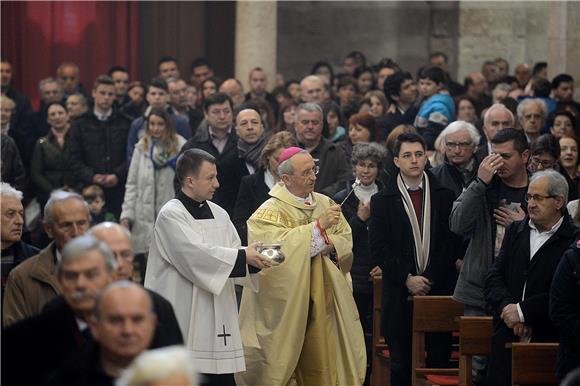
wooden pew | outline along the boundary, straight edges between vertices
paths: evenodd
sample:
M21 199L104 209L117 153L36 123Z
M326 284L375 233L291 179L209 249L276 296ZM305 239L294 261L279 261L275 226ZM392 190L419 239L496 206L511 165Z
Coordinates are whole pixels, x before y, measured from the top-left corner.
M390 362L388 352L388 347L380 333L381 317L382 280L380 276L373 278L373 325L372 348L372 353L371 386L390 386Z
M429 375L442 376L459 376L459 368L425 368L425 333L430 332L451 332L459 330L459 317L463 315L464 311L464 305L455 301L449 296L414 296L413 302L412 355L412 385L419 385Z
M512 386L537 385L558 385L559 381L555 374L556 355L558 347L558 343L524 343L517 342L507 344L507 347L512 349Z
M459 373L459 386L472 386L472 359L474 355L481 355L485 356L490 354L491 350L491 339L493 331L493 317L471 317L461 316L459 322L459 340L460 344Z

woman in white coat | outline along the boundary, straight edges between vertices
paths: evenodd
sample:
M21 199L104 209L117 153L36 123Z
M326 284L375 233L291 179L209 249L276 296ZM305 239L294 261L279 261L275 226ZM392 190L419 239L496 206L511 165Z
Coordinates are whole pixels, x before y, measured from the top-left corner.
M128 173L120 224L131 230L134 255L146 254L148 250L154 225L158 212L165 203L174 197L175 193L173 183L176 162L180 149L186 141L183 137L177 134L165 109L152 108L147 118L146 133L135 146Z

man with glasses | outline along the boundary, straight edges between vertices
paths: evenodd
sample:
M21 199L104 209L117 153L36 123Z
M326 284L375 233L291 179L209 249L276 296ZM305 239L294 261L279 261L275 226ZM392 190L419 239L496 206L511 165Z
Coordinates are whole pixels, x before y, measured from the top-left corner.
M399 135L394 146L394 162L399 170L398 175L389 181L386 187L371 198L369 228L369 238L370 252L375 264L379 265L383 273L383 308L381 318L383 331L391 356L391 384L395 386L411 386L411 346L412 302L407 301L409 296L440 295L451 295L455 279L454 263L458 257L461 240L450 232L448 221L454 198L453 193L439 184L435 177L425 169L427 163L426 144L420 135L412 133ZM451 349L451 334L428 334L427 339L427 367L448 367Z
M526 195L529 215L522 221L515 222L507 228L501 250L490 269L485 282L484 294L488 305L492 310L495 322L488 368L488 385L510 385L510 350L506 348L506 343L519 341L550 342L558 342L558 332L549 318L549 295L552 279L562 255L577 238L580 232L572 223L566 211L568 184L561 174L553 170L539 171L532 176Z
M365 376L366 364L364 337L348 278L353 259L351 230L338 205L328 197L314 192L318 169L309 151L296 147L291 147L281 151L278 170L282 183L274 186L270 192L271 197L248 219L248 240L282 245L281 250L286 258L280 266L263 271L260 275L260 289L257 293L244 289L240 311L240 323L247 371L236 376L237 386L264 385L286 385L294 377L299 385L362 385Z
M198 130L194 136L186 142L181 152L194 148L201 149L211 154L216 160L219 184L214 196L213 201L227 211L229 215L232 216L242 176L249 174L243 162L239 157L238 142L239 138L233 124L233 101L226 93L218 92L205 99L203 107L205 120L209 123L206 130Z
M303 103L298 106L295 113L296 117L295 127L297 139L301 147L307 150L313 158L320 169L320 174L317 176L314 190L327 195L332 196L339 191L352 174L352 170L349 164L342 148L333 143L322 136L323 124L323 112L320 106L316 103Z
M524 219L525 196L527 192L528 178L526 167L529 155L528 143L524 134L514 129L503 129L496 134L491 141L492 153L483 159L479 166L476 178L454 203L452 212L449 220L451 229L455 233L470 240L463 261L463 266L459 275L454 293L454 298L465 305L465 316L487 316L487 310L483 294L483 290L486 274L494 258L498 255L506 227L513 222ZM486 358L476 357L473 366L476 371L475 382L485 383Z
M544 134L539 137L533 142L531 143L530 152L531 154L528 166L528 171L533 174L542 170L553 169L557 164L560 157L560 146L558 140L550 134Z
M455 121L447 126L441 133L445 147L445 160L443 164L439 165L431 170L433 174L438 180L441 185L446 187L454 192L456 199L466 187L471 183L476 176L479 162L475 156L478 144L481 138L476 128L470 123L462 121Z

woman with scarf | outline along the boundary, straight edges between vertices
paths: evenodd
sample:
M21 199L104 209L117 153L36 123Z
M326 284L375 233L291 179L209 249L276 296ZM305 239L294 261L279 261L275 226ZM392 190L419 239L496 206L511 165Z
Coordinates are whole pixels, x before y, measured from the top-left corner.
M131 230L134 254L146 254L148 250L155 220L161 207L175 195L173 182L177 157L181 148L187 142L183 137L176 133L166 109L152 108L147 118L146 132L136 145L132 157L128 174L120 224Z

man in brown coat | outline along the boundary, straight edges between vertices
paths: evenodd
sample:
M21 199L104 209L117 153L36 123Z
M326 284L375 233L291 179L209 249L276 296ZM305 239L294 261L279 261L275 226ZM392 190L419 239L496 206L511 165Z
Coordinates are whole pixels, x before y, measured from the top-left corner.
M44 229L53 240L50 244L37 255L28 259L18 266L10 273L7 283L3 306L3 320L5 327L17 321L40 313L44 305L61 293L61 289L56 276L56 269L57 263L60 259L61 251L65 244L72 239L83 234L90 227L88 206L79 194L63 191L54 191L44 208Z

